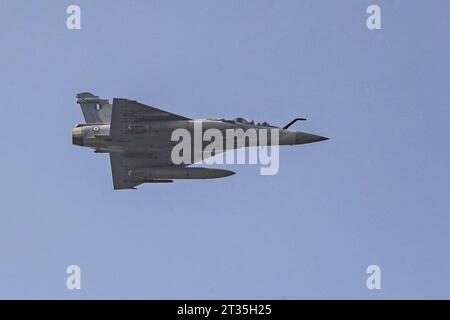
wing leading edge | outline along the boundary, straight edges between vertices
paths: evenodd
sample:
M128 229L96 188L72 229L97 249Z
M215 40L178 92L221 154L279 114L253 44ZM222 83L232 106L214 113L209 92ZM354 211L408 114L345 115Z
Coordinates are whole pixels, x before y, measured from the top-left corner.
M182 116L159 109L139 103L131 100L119 98L114 98L113 103L111 121L110 135L124 135L128 134L128 125L132 123L147 121L172 120L190 120L190 119Z

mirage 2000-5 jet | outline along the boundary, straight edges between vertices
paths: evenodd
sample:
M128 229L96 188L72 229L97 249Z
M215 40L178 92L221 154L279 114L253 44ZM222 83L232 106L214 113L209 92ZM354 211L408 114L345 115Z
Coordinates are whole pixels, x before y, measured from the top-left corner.
M81 106L86 123L77 125L72 130L72 140L75 145L93 148L98 153L109 153L113 180L114 189L133 189L143 183L154 183L171 182L175 179L208 179L226 177L235 173L229 170L193 167L187 167L196 161L194 150L191 163L179 163L175 164L171 156L172 150L178 142L172 140L172 133L177 129L183 129L195 136L195 128L201 125L202 130L215 129L224 132L228 130L246 130L251 129L257 132L265 130L269 132L268 136L273 136L269 133L275 130L277 139L269 138L262 143L258 140L255 144L251 144L244 138L244 144L232 144L234 149L251 146L296 145L316 142L329 139L324 137L303 132L288 131L289 127L298 120L306 120L302 118L296 118L282 128L270 125L266 122L258 123L239 118L233 120L221 119L192 119L149 106L128 99L114 98L112 104L106 99L102 99L90 93L86 92L77 95L77 101ZM210 157L218 153L225 152L226 138L224 133L223 138L224 150L216 150ZM202 141L202 149L210 142ZM205 159L204 155L200 160Z

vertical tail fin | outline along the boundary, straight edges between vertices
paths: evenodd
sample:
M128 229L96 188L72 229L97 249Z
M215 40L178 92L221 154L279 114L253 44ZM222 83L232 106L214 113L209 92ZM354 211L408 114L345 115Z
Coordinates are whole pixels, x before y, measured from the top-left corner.
M86 123L101 123L110 124L111 118L112 106L107 99L101 99L93 94L88 92L87 92L77 94L77 103L79 103L81 107Z

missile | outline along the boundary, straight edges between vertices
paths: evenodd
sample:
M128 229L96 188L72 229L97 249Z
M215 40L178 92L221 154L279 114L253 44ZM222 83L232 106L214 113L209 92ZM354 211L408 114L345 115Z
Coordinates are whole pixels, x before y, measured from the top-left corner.
M129 170L128 175L131 177L143 180L145 181L150 180L160 180L183 179L212 179L226 177L235 174L235 172L227 170L221 169L215 169L194 167L190 168L184 167L159 167L157 168L141 168L137 169Z

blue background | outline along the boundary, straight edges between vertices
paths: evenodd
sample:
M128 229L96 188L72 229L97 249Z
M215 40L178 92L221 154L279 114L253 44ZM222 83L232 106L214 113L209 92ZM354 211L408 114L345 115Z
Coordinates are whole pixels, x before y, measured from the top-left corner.
M260 298L283 299L310 298L450 298L449 177L450 1L311 1L75 1L81 8L81 31L66 29L68 1L0 1L0 62L1 122L0 298ZM84 121L74 94L88 90L104 98L125 97L193 118L242 116L281 125L300 115L309 118L295 128L332 138L328 141L303 146L281 148L280 172L274 176L259 176L259 166L222 166L238 173L232 177L210 181L180 181L165 185L143 185L136 191L113 191L108 156L71 145L71 127ZM374 2L382 7L382 30L369 31L366 26L366 8ZM76 264L82 268L82 290L66 290L66 266ZM366 268L373 263L382 269L382 290L366 289Z

